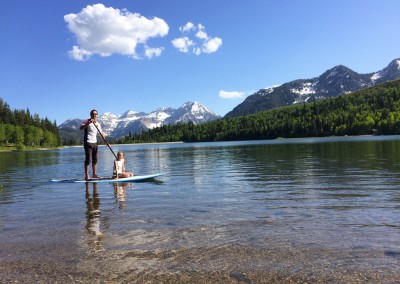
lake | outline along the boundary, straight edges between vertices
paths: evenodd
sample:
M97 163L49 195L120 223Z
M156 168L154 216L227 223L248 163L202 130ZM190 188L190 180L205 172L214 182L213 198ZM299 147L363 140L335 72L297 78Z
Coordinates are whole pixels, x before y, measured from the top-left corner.
M161 172L167 173L151 182L120 184L105 183L89 184L48 182L52 178L83 178L83 147L44 151L0 153L0 283L7 283L262 283L400 283L400 136L382 136L378 137L353 137L288 139L264 141L130 145L113 145L114 152L121 150L125 153L127 170L139 175ZM98 175L111 176L114 157L108 148L101 146L99 156Z

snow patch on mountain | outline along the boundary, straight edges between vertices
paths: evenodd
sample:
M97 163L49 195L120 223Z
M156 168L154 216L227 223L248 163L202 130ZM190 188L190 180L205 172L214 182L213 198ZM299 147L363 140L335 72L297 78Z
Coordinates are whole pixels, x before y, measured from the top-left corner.
M275 88L279 87L281 85L273 85L275 86L268 87L263 89L263 91L262 95L264 96L271 93L275 90Z
M307 82L309 83L305 83L299 88L294 88L290 90L293 93L297 94L301 96L312 94L315 94L315 84L313 83Z

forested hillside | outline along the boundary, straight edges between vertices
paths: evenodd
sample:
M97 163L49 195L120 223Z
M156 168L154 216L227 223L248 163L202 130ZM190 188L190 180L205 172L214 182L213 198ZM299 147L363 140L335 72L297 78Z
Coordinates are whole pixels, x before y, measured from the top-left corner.
M33 147L56 147L61 145L61 141L58 128L55 122L51 123L47 118L41 119L38 114L31 115L29 109L25 110L11 110L10 106L0 98L0 146L14 145L21 149L22 149L26 146Z
M367 135L376 134L381 135L400 134L400 80L389 82L351 94L287 107L280 108L240 117L219 120L199 125L187 124L182 124L171 126L164 126L136 135L131 135L116 141L120 143L161 142L185 141L189 142L204 141L217 141L263 139L306 137L339 136L348 135Z

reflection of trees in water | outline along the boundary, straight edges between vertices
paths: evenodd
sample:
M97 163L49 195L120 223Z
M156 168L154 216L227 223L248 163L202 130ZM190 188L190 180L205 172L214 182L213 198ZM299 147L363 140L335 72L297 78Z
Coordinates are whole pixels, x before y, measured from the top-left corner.
M58 171L57 167L60 157L60 153L56 151L22 151L20 152L2 152L0 155L0 203L15 203L14 199L20 190L23 190L25 194L41 184L35 182L41 182L45 179L49 179L53 177L48 174L56 175ZM23 172L24 179L19 178Z
M15 170L19 170L23 168L34 166L41 166L45 165L46 166L56 164L58 161L60 153L56 151L22 151L20 152L5 152L1 154L0 159L0 173L4 173L11 172L15 169Z
M400 160L400 156L393 155L396 151L399 145L400 141L396 140L380 141L357 141L356 138L339 138L336 140L329 141L329 138L323 139L316 138L315 141L308 139L273 141L276 144L249 145L227 148L224 154L224 159L231 165L236 165L245 174L252 174L258 178L262 179L267 175L279 176L283 173L290 175L294 173L300 173L294 178L309 181L310 176L318 175L321 169L327 169L342 172L349 168L356 168L362 171L379 168L383 168L389 170L396 170L396 165Z

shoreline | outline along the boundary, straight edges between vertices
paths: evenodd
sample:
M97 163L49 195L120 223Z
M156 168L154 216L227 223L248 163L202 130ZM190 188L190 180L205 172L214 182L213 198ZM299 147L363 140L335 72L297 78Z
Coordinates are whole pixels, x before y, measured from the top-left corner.
M285 242L267 238L262 238L252 244L238 241L218 244L201 244L195 243L177 248L173 246L169 248L163 247L162 242L158 243L154 249L148 248L126 247L122 250L116 247L91 247L82 253L82 245L73 250L67 240L63 245L40 241L30 243L22 240L13 244L6 244L5 250L14 252L1 260L0 280L5 282L19 281L26 284L33 279L37 282L45 281L56 282L75 282L90 283L94 281L109 283L128 283L135 279L135 283L190 283L194 284L207 283L395 283L400 278L400 272L396 267L397 260L379 249L353 248L349 250L332 246L324 246L313 247L306 243L300 243L295 241ZM31 249L39 249L38 254L26 254L27 245ZM172 232L180 235L191 234L190 230L177 231ZM385 260L386 266L379 266L380 260ZM44 263L43 258L52 260ZM18 262L14 259L24 259ZM61 253L63 258L58 257Z
M19 152L24 152L37 151L41 151L56 150L65 148L63 146L59 147L53 147L55 148L47 147L28 147L26 146L22 149L18 149L18 147L16 146L0 146L0 153ZM7 148L9 149L6 149Z

